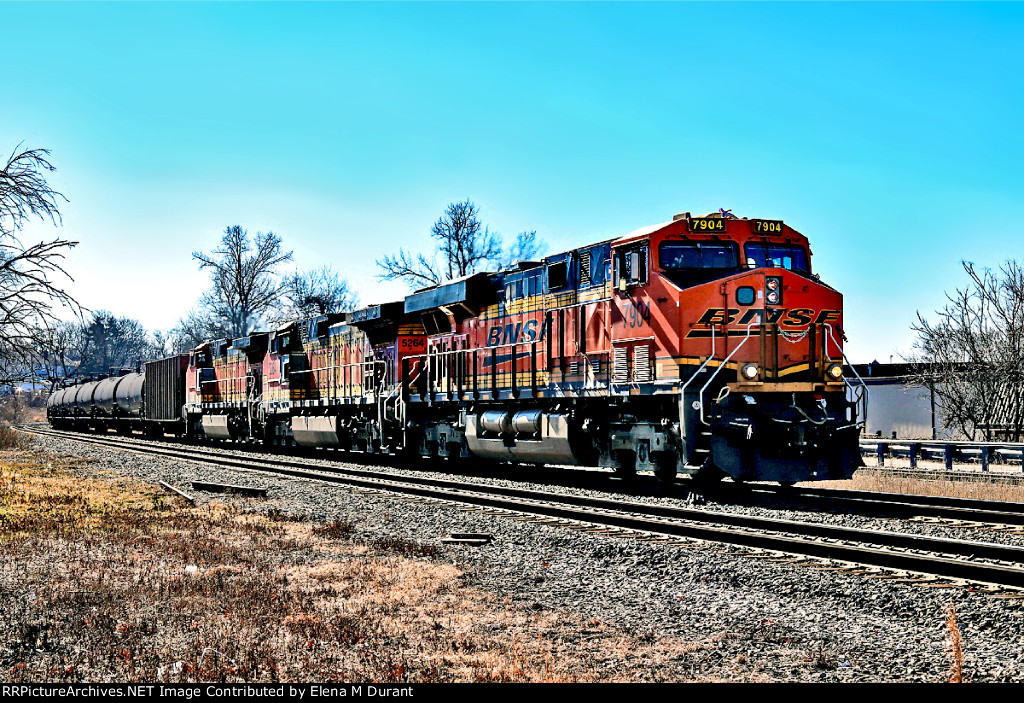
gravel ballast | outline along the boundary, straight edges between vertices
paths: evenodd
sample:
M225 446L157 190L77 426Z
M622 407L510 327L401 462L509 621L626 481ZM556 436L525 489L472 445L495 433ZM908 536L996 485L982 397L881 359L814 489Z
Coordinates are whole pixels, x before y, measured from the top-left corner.
M96 447L71 440L41 437L35 440L37 448L94 460L83 471L108 471L150 482L165 481L192 493L200 503L211 500L245 500L258 509L281 510L317 519L348 519L364 537L408 539L441 546L438 558L459 564L466 572L469 585L505 596L533 610L557 610L579 614L641 636L667 636L705 645L700 656L669 671L651 670L651 679L702 679L854 682L944 681L950 665L944 609L954 601L965 648L965 674L971 682L1024 680L1024 654L1018 645L1024 635L1024 599L999 597L966 587L944 588L844 573L812 559L797 563L750 557L734 547L699 542L672 545L577 530L477 512L431 501L411 500L339 486L202 465L155 456ZM979 534L948 526L827 513L793 512L759 507L709 504L703 508L846 525L1024 545L1020 536ZM267 500L225 497L191 490L192 480L269 487ZM494 541L482 546L441 543L448 534L489 533ZM611 495L567 486L546 487L552 493ZM481 482L542 489L538 484L479 478ZM636 497L638 501L683 504L679 498Z

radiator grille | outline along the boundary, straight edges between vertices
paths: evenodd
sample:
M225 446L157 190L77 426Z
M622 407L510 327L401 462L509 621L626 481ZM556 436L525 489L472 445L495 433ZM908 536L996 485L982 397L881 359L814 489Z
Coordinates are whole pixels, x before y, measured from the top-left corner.
M585 252L580 255L580 286L588 286L592 284L591 269L591 256L590 252Z
M628 349L625 347L619 347L614 350L614 359L613 382L617 384L625 384L629 382L630 378L628 358Z
M633 378L634 382L648 382L652 381L652 370L650 360L650 345L638 345L634 348L633 369Z

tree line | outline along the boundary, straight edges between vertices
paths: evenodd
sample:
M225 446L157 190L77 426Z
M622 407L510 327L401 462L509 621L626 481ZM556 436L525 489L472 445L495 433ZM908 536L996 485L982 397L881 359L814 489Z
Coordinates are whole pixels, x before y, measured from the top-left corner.
M294 257L277 233L257 231L253 236L239 224L226 227L216 249L191 253L199 268L210 273L210 285L172 329L148 331L142 322L106 310L85 310L65 289L73 279L65 267L66 256L78 243L61 238L28 245L19 238L26 222L35 217L61 225L59 204L68 200L47 183L47 175L55 170L48 149L22 149L19 144L0 171L0 389L28 381L44 382L54 387L70 378L140 367L145 361L187 351L211 339L235 338L291 320L354 309L361 302L349 282L330 265L281 273ZM378 259L379 279L404 281L411 288L430 286L484 270L498 270L535 256L543 245L533 231L520 233L508 247L499 234L480 223L478 206L468 199L449 204L430 230L434 251L423 253L400 252Z

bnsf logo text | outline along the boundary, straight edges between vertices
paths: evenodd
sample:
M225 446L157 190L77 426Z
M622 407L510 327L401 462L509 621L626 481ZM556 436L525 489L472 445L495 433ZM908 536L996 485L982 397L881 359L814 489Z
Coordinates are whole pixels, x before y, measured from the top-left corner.
M816 313L813 309L805 308L786 309L782 308L749 309L738 319L741 311L737 309L708 308L696 323L703 325L718 325L729 324L746 325L756 322L761 322L791 326L808 326L812 321L817 324L838 322L841 312L837 310L822 310Z
M490 327L488 335L487 346L491 347L540 341L544 340L544 326L539 320L530 320L525 323L519 323Z

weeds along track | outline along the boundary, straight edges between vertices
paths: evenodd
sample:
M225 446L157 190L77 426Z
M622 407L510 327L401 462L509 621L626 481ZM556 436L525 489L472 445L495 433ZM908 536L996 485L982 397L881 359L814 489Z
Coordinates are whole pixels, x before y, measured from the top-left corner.
M480 483L401 475L379 470L320 465L316 468L298 459L260 458L169 444L142 443L111 436L85 435L32 427L22 431L106 447L239 470L260 472L354 487L361 489L486 509L498 515L529 516L549 524L617 531L657 538L690 539L774 551L804 557L839 560L850 563L1000 586L1024 588L1024 551L1023 547L751 516L664 505L639 504L628 500L548 493L531 489L488 486ZM919 513L926 505L914 506Z

